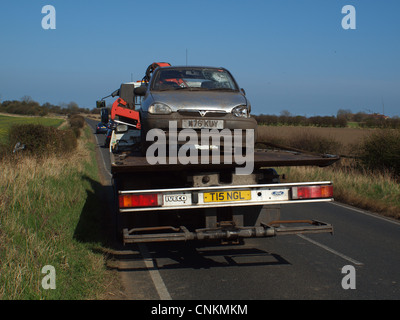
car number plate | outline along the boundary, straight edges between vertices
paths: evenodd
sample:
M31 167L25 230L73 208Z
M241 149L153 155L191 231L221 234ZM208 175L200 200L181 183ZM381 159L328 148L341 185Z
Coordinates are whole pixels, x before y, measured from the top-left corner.
M204 193L204 197L203 198L205 203L212 202L219 202L238 201L242 201L251 200L251 191L249 190L241 190L239 191L234 191L214 192L210 192Z
M224 122L223 120L197 119L192 119L194 120L189 119L186 119L182 120L182 128L203 129L223 129L224 127Z

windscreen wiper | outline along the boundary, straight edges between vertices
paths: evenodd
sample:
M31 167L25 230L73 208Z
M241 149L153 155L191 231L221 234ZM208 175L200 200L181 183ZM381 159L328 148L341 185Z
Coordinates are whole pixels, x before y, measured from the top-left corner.
M234 89L230 88L210 88L207 90L215 91L213 90L218 91L235 91Z

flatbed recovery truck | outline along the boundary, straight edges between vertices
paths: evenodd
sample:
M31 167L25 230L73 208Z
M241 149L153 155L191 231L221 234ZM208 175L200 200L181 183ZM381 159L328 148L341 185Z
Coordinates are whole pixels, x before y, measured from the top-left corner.
M126 104L121 94L123 86L111 96L120 96L114 104L111 113L117 124L112 135L110 146L112 181L114 191L117 220L117 232L123 244L151 242L216 240L228 243L240 243L244 238L269 237L280 235L306 233L333 233L333 226L328 223L312 220L280 221L280 205L285 204L333 201L333 186L331 181L292 183L281 183L280 178L274 167L302 166L328 166L339 160L339 156L308 153L300 150L291 150L270 145L267 149L254 149L252 160L253 170L251 174L238 174L236 170L244 164L235 160L228 162L224 161L222 154L220 161L209 160L205 162L200 159L184 165L173 154L168 156L165 162L153 163L137 147L142 139L140 131L140 118L135 112L135 107L140 107L140 100L138 96L133 97L137 87L141 86L140 82L131 84L130 96L125 100L131 100L131 110L133 122L129 120L129 116L124 110Z
M277 149L263 149L254 151L254 172L249 175L238 175L234 172L238 164L190 164L184 165L171 161L172 163L152 165L138 152L129 151L111 152L111 169L117 209L117 228L124 244L131 243L170 241L207 240L219 240L227 242L239 242L242 238L259 237L269 237L286 234L333 232L333 226L320 221L306 220L280 221L280 205L292 203L321 202L333 201L333 187L330 181L294 183L280 183L280 177L272 167L299 166L327 166L338 160L336 156L317 155Z

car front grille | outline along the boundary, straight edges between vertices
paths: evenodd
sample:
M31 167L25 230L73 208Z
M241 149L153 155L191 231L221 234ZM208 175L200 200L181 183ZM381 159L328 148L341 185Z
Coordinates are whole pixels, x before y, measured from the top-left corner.
M199 117L222 117L227 115L228 113L224 110L208 110L188 109L181 109L177 111L179 112L178 113L183 116Z

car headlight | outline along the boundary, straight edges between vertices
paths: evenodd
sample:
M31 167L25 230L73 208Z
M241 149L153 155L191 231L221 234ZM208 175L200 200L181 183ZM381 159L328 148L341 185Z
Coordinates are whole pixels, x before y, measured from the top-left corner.
M168 105L161 103L154 103L149 107L148 112L151 114L169 114L172 112L170 107Z
M248 109L246 105L240 105L242 106L238 106L233 109L232 112L236 117L248 118L249 117L249 113Z

